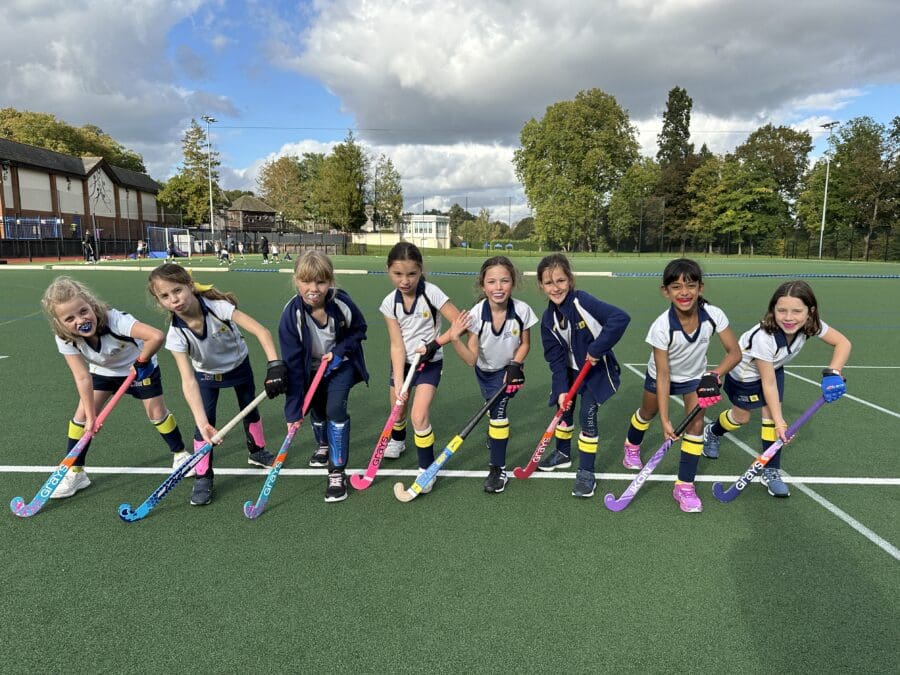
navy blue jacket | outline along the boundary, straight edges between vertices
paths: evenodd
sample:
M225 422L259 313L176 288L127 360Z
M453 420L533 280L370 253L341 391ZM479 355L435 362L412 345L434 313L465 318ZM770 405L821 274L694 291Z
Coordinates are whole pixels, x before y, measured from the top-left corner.
M583 291L575 289L570 291L559 308L550 301L541 319L541 336L545 359L551 367L552 379L549 406L556 406L560 394L566 393L570 387L569 374L570 365L569 356L570 347L579 368L584 363L588 354L599 360L586 377L584 384L600 404L613 395L619 386L620 367L612 351L613 346L621 339L630 321L629 315L619 308L604 302ZM571 345L567 345L560 334L558 327L560 323L569 324Z
M303 400L310 382L312 356L307 346L310 340L309 329L304 318L310 310L297 294L284 307L279 326L279 339L282 357L287 366L288 374L285 409L286 422L295 422L301 418ZM324 308L327 315L333 319L336 333L333 354L344 360L338 368L354 368L354 384L363 381L368 382L368 376L361 342L366 339L367 324L362 313L345 291L332 288L328 293Z

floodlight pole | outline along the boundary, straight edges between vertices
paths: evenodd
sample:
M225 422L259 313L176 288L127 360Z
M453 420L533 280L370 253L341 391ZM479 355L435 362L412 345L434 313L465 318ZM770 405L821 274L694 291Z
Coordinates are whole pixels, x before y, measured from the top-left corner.
M828 190L830 171L830 155L826 149L826 176L825 180L823 204L818 251L818 258L821 259L823 252L823 243L827 204ZM829 134L828 138L830 143L831 136L833 127L837 126L839 122L834 121L820 125L821 127L827 129Z
M214 238L214 222L213 199L212 181L211 174L211 147L210 124L218 121L218 120L208 115L203 115L202 118L206 123L207 127L207 143L208 165L209 202L210 206L210 226L211 238Z

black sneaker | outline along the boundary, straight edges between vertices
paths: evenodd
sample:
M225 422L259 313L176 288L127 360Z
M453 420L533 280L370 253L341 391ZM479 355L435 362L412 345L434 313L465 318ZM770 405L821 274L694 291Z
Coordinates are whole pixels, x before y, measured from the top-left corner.
M313 452L307 464L312 467L323 467L327 466L328 460L328 445L318 446Z
M273 465L275 458L273 455L264 448L259 448L248 454L248 464L265 468L269 468Z
M489 473L484 482L484 491L490 493L499 493L503 492L508 480L506 473L503 467L491 465L489 468Z
M190 501L190 505L207 505L211 502L213 478L206 478L200 477L195 479Z
M325 502L338 502L347 499L347 479L344 470L337 470L328 473L328 482L325 494Z

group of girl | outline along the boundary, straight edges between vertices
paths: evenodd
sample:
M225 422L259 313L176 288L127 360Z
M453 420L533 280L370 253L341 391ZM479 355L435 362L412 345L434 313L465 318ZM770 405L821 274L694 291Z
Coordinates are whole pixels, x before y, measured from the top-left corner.
M168 335L102 303L85 285L64 276L55 280L44 294L43 305L76 382L80 402L69 426L69 449L93 426L97 411L135 368L137 376L127 392L144 402L146 411L172 453L175 468L189 457L175 419L165 405L155 353L164 345L172 353L181 376L183 393L194 418L194 452L216 436L216 407L220 389L233 388L242 409L256 397L254 379L242 330L255 335L268 360L264 387L270 399L285 393L284 417L289 427L303 417L302 403L321 365L325 374L312 396L309 411L316 444L308 464L329 469L324 500L334 502L346 499L351 426L347 403L352 386L369 380L362 344L367 334L366 318L346 292L336 288L333 265L326 255L310 250L296 259L293 278L297 293L283 309L278 330L281 359L269 330L238 308L235 296L197 282L178 264L164 264L151 272L147 290L170 316ZM683 512L700 512L703 506L693 486L701 454L715 460L721 437L749 422L752 409L762 408L762 450L776 441L789 442L781 407L785 364L795 358L809 337L817 336L834 348L828 368L823 373L822 392L827 401L837 400L846 391L841 371L850 355L850 341L821 320L813 290L803 281L786 282L775 290L763 320L736 340L724 311L704 300L702 271L696 262L682 257L666 265L660 290L670 306L652 323L645 340L651 345L642 401L627 426L622 465L631 470L642 469L641 442L657 413L666 439L681 438L680 461L673 496ZM420 474L434 462L435 435L429 413L441 380L444 348L448 344L473 371L485 401L502 391L488 410L488 471L483 490L495 494L505 491L510 401L525 384L525 362L531 347L530 331L539 318L527 303L513 297L519 274L509 258L498 256L485 260L478 275L479 301L468 311L460 311L439 287L425 279L422 252L410 242L400 242L388 253L387 272L393 288L380 305L390 339L389 396L404 405L383 456L398 459L406 449L408 408ZM577 288L570 263L562 253L545 256L537 267L538 285L549 301L539 321L543 353L551 372L550 407L560 407L580 372L587 369L580 389L578 463L571 495L586 499L596 492L595 463L599 442L598 408L619 389L620 368L613 352L631 320L626 312ZM537 468L546 471L571 467L575 411L574 400L557 425L555 449L542 458ZM720 400L722 386L733 406L704 428L702 415L677 431L669 411L669 395L682 395L686 410L710 407ZM275 459L266 447L260 415L255 409L243 419L250 464L267 468ZM214 486L211 452L197 463L191 505L209 504ZM91 484L83 468L87 447L52 496L66 497ZM781 451L767 465L762 480L771 495L785 498L790 492L779 474ZM719 337L725 354L713 369L707 368L707 352L713 334ZM399 387L417 362L408 392Z

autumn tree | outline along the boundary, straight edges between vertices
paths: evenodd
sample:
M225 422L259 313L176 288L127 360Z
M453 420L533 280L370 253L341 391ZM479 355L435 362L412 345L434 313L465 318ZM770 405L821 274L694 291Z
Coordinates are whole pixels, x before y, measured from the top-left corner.
M227 205L224 195L218 184L220 160L218 152L209 148L206 133L196 120L192 119L189 127L184 133L182 139L183 159L181 167L174 177L166 182L157 199L168 211L177 211L181 213L185 224L196 225L210 221L209 205L209 178L211 174L214 208L217 210Z

